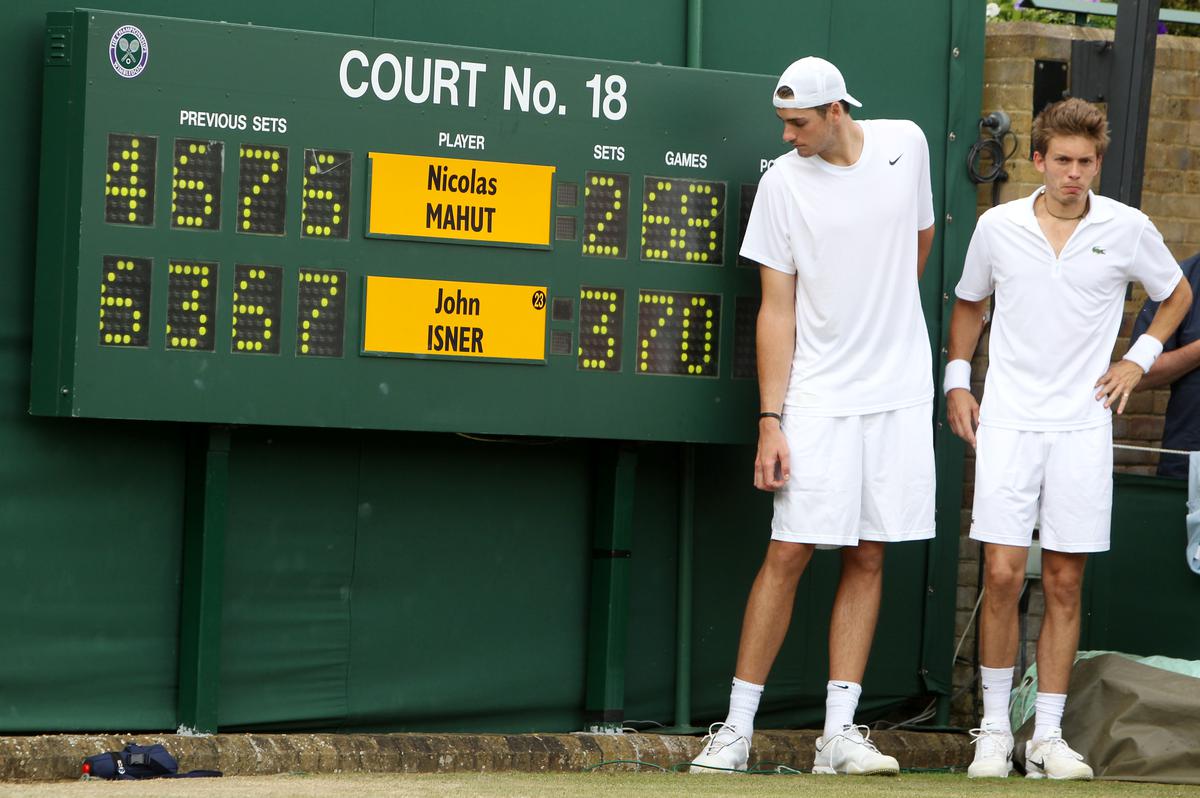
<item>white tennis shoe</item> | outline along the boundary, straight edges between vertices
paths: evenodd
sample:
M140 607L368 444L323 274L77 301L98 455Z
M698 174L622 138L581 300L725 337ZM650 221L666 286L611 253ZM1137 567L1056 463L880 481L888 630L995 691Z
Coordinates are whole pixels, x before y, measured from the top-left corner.
M746 771L750 744L749 740L738 732L735 727L722 723L714 723L709 728L709 733L704 739L704 745L700 754L693 759L689 772L694 774L699 773L721 774L736 771Z
M967 771L968 778L1007 778L1012 772L1012 756L1014 745L1013 736L1007 732L982 727L970 730L975 748L974 758Z
M1062 737L1061 728L1054 728L1034 746L1033 741L1026 742L1026 778L1037 779L1047 778L1054 780L1092 780L1094 770L1083 761L1083 756L1071 749Z
M841 732L826 740L823 736L817 739L813 773L827 775L841 774L854 775L896 775L900 771L896 758L881 753L869 739L869 730L867 726L846 725Z

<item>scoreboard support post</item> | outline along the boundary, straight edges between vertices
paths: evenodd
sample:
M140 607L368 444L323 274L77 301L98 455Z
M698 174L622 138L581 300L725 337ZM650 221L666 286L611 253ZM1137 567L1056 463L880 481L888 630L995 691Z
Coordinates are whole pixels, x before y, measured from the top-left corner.
M199 733L216 733L218 728L222 607L225 538L228 516L228 498L230 431L227 427L208 426L195 429L189 443L182 568L178 695L178 724Z
M637 457L636 451L627 445L611 444L614 448L601 462L596 478L594 541L592 555L589 620L586 672L585 731L614 732L621 730L624 719L624 694L627 645L632 536Z
M704 729L692 725L691 696L693 588L694 515L695 507L695 444L685 443L679 445L681 454L677 559L676 654L675 721L674 728L662 731L680 734L694 734Z

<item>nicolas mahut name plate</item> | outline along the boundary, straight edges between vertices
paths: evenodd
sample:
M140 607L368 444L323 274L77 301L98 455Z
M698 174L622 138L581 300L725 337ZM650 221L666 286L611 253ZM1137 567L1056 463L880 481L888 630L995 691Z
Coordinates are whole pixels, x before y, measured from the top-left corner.
M549 166L371 152L369 156L369 203L368 236L447 240L507 246L550 248L551 191L555 167Z

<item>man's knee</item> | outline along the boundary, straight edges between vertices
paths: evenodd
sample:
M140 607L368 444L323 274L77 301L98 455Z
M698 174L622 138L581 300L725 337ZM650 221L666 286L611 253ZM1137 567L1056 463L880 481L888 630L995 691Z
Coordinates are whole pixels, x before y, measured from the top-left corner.
M985 558L985 587L994 599L1006 602L1016 602L1024 583L1025 575L1025 563L1011 557L1002 557L994 556Z
M799 578L810 560L815 547L811 544L786 542L774 540L769 544L763 567L787 576Z
M1055 554L1048 557L1044 551L1043 562L1043 589L1047 604L1070 605L1077 604L1080 598L1085 560L1085 555L1069 555Z
M860 541L858 546L843 548L843 569L852 569L864 575L877 576L882 573L884 561L884 544L876 541Z

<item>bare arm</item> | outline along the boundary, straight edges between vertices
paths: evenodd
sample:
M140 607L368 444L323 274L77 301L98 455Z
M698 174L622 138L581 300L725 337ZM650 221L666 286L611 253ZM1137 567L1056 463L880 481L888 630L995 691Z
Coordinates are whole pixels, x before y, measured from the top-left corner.
M1122 414L1131 391L1142 382L1146 374L1138 364L1130 360L1122 359L1111 365L1098 381L1096 399L1104 401L1106 408L1117 404L1116 413ZM1192 294L1190 286L1186 280L1180 280L1171 294L1158 307L1146 333L1161 342L1165 341L1173 334L1191 306Z
M958 298L953 309L947 359L970 361L978 345L989 300L970 301ZM951 390L947 396L947 418L953 432L971 445L975 446L975 433L979 418L979 404L970 391L959 388Z
M1153 389L1169 385L1186 374L1200 367L1200 339L1182 347L1162 354L1137 385L1136 390Z
M969 362L973 357L983 330L984 317L989 303L988 299L973 301L957 298L952 313L950 337L948 349L948 360L962 359Z
M918 247L917 262L917 275L919 281L923 275L927 259L931 251L935 234L935 225L931 226L923 230L918 231L917 236Z
M1190 308L1193 300L1190 284L1185 280L1181 279L1171 294L1159 306L1146 332L1161 342L1165 342L1176 330Z
M795 314L795 291L796 277L767 267L760 267L762 286L762 299L757 321L756 347L761 411L778 413L782 412L794 354L796 321ZM755 466L754 483L757 488L772 491L781 488L788 478L790 471L788 447L779 422L771 417L759 421L759 440Z

